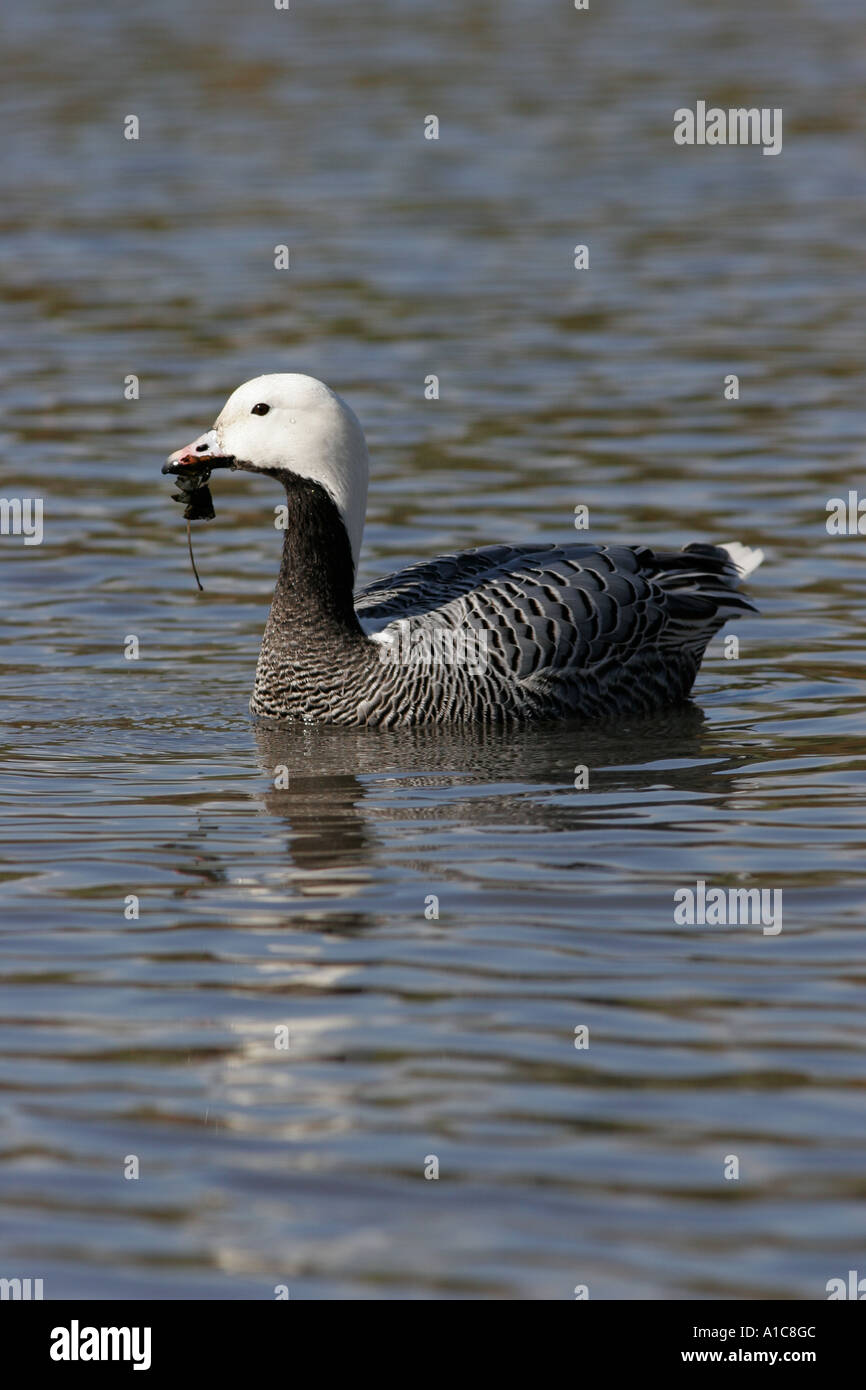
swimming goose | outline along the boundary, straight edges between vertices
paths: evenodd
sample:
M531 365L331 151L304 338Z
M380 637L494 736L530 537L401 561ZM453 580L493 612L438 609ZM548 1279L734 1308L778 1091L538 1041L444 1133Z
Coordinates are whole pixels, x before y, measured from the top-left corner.
M212 429L170 456L162 471L177 475L186 493L219 466L270 475L286 489L286 525L282 561L258 661L250 709L261 721L395 726L445 722L504 722L575 716L597 719L649 713L688 696L708 641L729 617L755 608L736 586L763 559L762 552L738 544L692 544L677 552L618 544L499 544L437 557L377 581L353 595L366 509L368 454L362 428L350 407L322 382L301 374L273 374L247 381L230 396Z

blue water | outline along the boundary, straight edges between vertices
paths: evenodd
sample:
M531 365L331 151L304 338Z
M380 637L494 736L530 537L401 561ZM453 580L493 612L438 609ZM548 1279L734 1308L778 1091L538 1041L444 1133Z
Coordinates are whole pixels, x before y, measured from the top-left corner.
M827 1279L866 1269L864 694L864 538L827 535L826 501L862 484L866 41L859 5L625 0L580 14L563 0L319 1L283 12L228 1L126 8L17 1L5 18L9 71L1 91L8 189L0 215L2 496L44 498L44 543L1 536L0 1277L43 1277L46 1297L270 1299L283 1283L295 1298L568 1298L584 1283L591 1298L824 1298ZM215 474L216 521L195 528L204 595L194 591L182 525L159 469L166 454L205 428L235 384L270 370L312 371L340 391L365 423L374 465L361 580L460 545L575 537L574 506L590 507L591 537L672 544L737 537L768 552L750 587L763 616L732 625L739 658L712 642L690 708L640 724L485 734L255 730L245 710L280 549L267 480ZM672 111L697 100L784 109L784 151L674 147ZM676 923L673 894L698 883L782 891L783 930ZM290 245L291 270L274 271L274 245ZM723 399L726 374L740 375L740 400ZM440 141L422 139L429 113L440 116ZM590 246L589 270L572 268L577 243ZM122 138L126 115L139 115L140 140Z

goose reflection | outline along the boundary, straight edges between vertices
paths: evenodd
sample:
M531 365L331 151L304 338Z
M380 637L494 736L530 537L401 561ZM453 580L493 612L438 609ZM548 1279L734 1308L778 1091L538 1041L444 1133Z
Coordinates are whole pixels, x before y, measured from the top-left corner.
M509 729L450 730L439 726L408 730L253 726L259 762L271 788L261 797L265 811L286 823L293 887L308 896L350 896L377 872L386 823L441 819L468 827L492 826L506 821L558 832L579 830L610 816L611 802L638 810L644 796L663 787L671 790L673 803L683 792L724 797L725 779L718 777L719 765L730 760L730 747L716 741L700 708L690 704L651 719L591 728L579 723ZM654 803L655 824L663 831L664 810ZM578 789L579 768L587 768L588 786Z

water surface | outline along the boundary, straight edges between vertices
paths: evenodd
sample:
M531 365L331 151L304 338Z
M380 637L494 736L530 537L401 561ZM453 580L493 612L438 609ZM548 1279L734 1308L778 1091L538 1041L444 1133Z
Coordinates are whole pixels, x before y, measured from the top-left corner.
M823 1298L827 1279L865 1268L864 540L826 534L825 502L862 482L866 34L859 5L624 0L580 14L563 1L294 3L289 13L234 3L111 8L49 1L8 9L2 264L2 495L45 498L44 544L3 536L0 845L0 1275L43 1277L46 1297L263 1299L284 1283L294 1298L570 1298L579 1283L595 1298ZM575 504L590 506L591 536L667 544L740 537L769 555L752 584L763 617L738 623L739 660L713 641L689 709L617 728L555 727L504 734L254 729L245 710L280 547L267 480L215 474L216 520L195 531L204 595L194 591L180 515L158 470L165 455L207 426L236 383L270 370L312 371L340 390L366 424L374 464L362 580L447 549L502 540L572 539ZM697 100L784 108L784 152L674 147L672 111ZM784 929L677 925L672 895L696 882L783 890ZM276 244L291 247L291 270L273 270ZM575 244L590 246L590 270L573 270ZM439 114L440 141L422 139L427 114ZM741 376L740 401L722 396L729 372ZM127 114L139 115L141 139L123 140ZM423 399L427 375L440 377L440 400Z

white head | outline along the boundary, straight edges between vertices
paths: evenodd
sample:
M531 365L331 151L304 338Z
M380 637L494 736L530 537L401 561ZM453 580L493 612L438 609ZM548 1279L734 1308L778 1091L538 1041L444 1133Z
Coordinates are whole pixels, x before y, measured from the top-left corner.
M232 460L252 472L281 468L319 483L335 502L347 531L356 569L363 535L368 479L368 453L362 429L353 411L336 393L315 378L297 374L262 375L243 384L230 396L212 428L189 445L170 456L168 464Z

